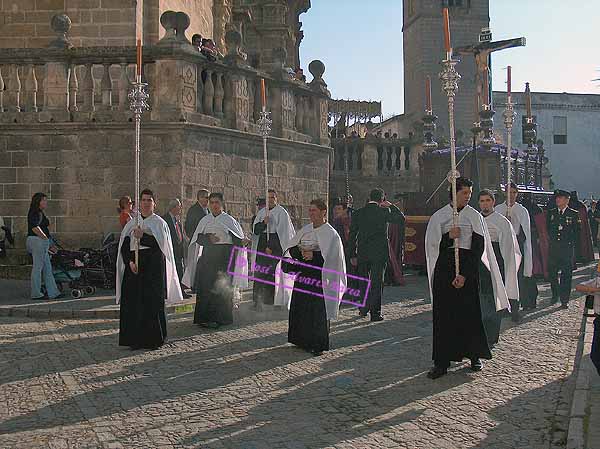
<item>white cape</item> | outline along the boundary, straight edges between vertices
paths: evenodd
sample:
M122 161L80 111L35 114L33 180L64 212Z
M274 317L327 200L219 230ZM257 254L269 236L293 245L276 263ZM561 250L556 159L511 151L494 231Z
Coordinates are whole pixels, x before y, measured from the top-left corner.
M502 215L497 212L496 211L484 218L491 237L492 243L498 242L504 263L505 283L508 298L517 300L519 298L518 273L522 257L514 230L510 222Z
M149 234L155 238L165 258L167 295L166 302L171 303L183 300L183 297L176 268L170 232L167 224L159 215L153 214L141 221L140 226L144 231L149 230ZM122 230L118 247L116 277L116 303L120 304L122 284L125 270L125 265L120 254L124 239L128 236L130 237L130 248L134 250L135 240L132 233L137 225L137 220L133 217ZM143 266L139 268L143 270Z
M324 298L327 316L328 319L336 319L338 315L340 303L347 286L346 268L343 248L340 236L330 224L326 223L315 229L311 223L302 228L289 243L285 251L289 257L289 249L298 245L304 235L314 231L324 262L323 268L321 271L321 280L323 287ZM294 282L294 276L286 276L286 283L282 285L278 282L276 286L276 292L280 290L286 290L290 291L290 300ZM289 311L291 300L285 301L287 296L275 293L275 305L286 305Z
M529 213L525 207L518 203L515 203L511 208L511 216L510 221L517 236L518 236L522 228L525 238L523 253L523 259L524 267L523 275L526 277L531 277L533 269L531 226ZM495 211L506 217L508 213L508 208L506 202L505 202L495 207Z
M242 227L233 217L223 211L221 214L215 217L211 212L201 219L190 241L192 242L189 247L186 270L182 279L182 283L186 286L193 288L195 280L197 264L201 256L203 246L197 244L197 239L199 234L203 234L208 226L212 227L216 225L221 227L225 233L231 232L236 237L243 240L245 237ZM233 287L247 288L248 284L248 266L247 249L239 250L235 250L236 261L232 261L234 268Z
M490 272L491 276L497 311L510 308L509 302L495 256L488 229L481 214L467 204L459 213L458 224L462 231L458 241L459 247L470 249L472 236L471 232L475 232L484 238L484 250L480 260ZM443 235L452 224L453 207L447 204L432 215L427 226L425 240L427 267L431 301L433 302L433 295L432 291L434 270L439 256L439 245Z
M273 233L273 229L277 233L283 251L294 245L289 245L296 233L288 212L280 205L276 205L274 208L269 210L269 218L268 229L269 233ZM276 289L275 296L282 295L278 303L275 299L275 304L287 304L291 299L292 290L288 289ZM253 232L252 241L252 247L250 266L252 266L256 257L256 253L260 236ZM275 284L286 283L286 274L281 271L281 262L277 264L276 272L278 274ZM266 207L258 211L252 226L252 231L254 231L254 226L263 221L266 215Z

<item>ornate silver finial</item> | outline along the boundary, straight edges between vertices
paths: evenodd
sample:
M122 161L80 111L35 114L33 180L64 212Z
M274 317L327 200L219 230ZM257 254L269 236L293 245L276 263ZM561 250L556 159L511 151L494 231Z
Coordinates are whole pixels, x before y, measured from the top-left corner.
M259 129L260 134L265 138L269 136L271 131L272 121L270 117L271 112L267 111L261 111L260 113L260 117L258 121Z
M140 116L144 112L150 109L148 102L149 98L149 93L147 92L147 88L148 84L141 82L134 82L131 89L128 94L128 98L130 103L130 109L136 116Z

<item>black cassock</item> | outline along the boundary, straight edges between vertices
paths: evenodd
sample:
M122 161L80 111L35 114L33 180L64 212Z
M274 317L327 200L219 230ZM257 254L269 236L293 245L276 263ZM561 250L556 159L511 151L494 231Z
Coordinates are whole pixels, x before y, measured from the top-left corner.
M488 341L490 347L498 343L500 334L502 316L505 310L497 311L491 276L489 271L481 261L479 268L480 280L480 295L483 321ZM495 255L503 281L505 280L505 273L504 260L501 253L499 242L492 242Z
M289 263L284 264L284 271L298 273L292 294L289 315L288 341L293 344L309 351L320 352L329 350L329 326L322 286L313 285L309 282L300 282L300 280L314 279L321 282L321 270L324 260L320 251L313 251L313 258L309 263L303 260L300 249L296 246L289 249L290 255L293 259L312 265L316 268ZM320 297L309 293L298 291L300 289L321 295Z
M262 268L267 267L271 268L265 272L257 269L254 273L254 277L263 281L270 282L268 283L257 281L253 282L253 300L255 304L266 304L273 305L275 293L275 271L279 260L257 254L254 263ZM259 236L259 240L256 251L264 253L267 246L270 248L273 256L277 256L281 257L283 253L279 237L277 233L269 233L269 240L267 245L267 234L265 233L266 225L263 221L254 225L254 233Z
M166 282L166 265L165 258L155 238L145 233L140 241L140 245L149 248L139 250L139 274L135 274L130 270L129 261L135 261L135 252L130 250L130 237L125 237L120 250L120 255L125 265L120 306L120 322L119 345L135 348L153 349L162 345L167 337L167 324L165 310L165 299L167 295Z
M460 272L466 278L465 285L460 289L456 289L452 285L455 275L453 240L449 238L449 233L443 234L440 244L439 256L434 269L433 289L433 359L436 366L443 367L448 367L451 361L461 361L465 358L473 359L480 358L488 359L492 358L482 320L482 314L480 302L480 291L479 272L482 255L484 251L484 238L473 231L470 251L460 248Z
M206 234L198 234L197 243L203 247L202 254L197 264L195 280L196 304L194 315L194 324L201 324L215 323L223 325L233 324L233 298L234 294L231 276L227 272L233 246L241 246L241 240L229 232L232 238L233 244L211 244Z

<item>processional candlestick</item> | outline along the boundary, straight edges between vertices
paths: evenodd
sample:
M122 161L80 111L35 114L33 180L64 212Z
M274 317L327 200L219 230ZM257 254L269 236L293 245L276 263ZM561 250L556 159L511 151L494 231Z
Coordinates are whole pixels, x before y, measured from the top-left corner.
M506 188L507 218L511 220L511 211L512 205L510 196L511 172L512 164L511 166L512 158L512 131L515 118L515 114L511 96L511 66L508 66L507 79L507 99L506 108L503 114L505 127L507 134L507 145L506 155L507 167Z
M259 129L263 139L263 148L264 170L264 181L266 208L267 227L266 234L267 243L269 239L269 222L268 224L269 210L268 163L267 139L271 131L272 121L270 118L270 112L266 111L266 97L265 80L262 78L260 83L261 89L262 109L260 113L260 117L258 121Z
M453 228L458 227L458 217L457 190L456 181L460 174L457 170L456 157L455 125L454 112L454 104L456 92L458 88L458 81L462 78L454 68L459 61L452 59L452 50L450 42L449 13L447 7L443 9L446 58L442 63L443 69L439 76L442 83L442 87L448 98L449 129L450 135L450 147L451 169L448 175L448 180L451 184L453 208ZM460 275L459 262L459 245L455 238L454 247L455 271L456 276Z
M128 94L128 98L130 103L130 110L134 113L135 131L135 145L134 150L135 172L134 180L135 186L135 199L137 206L136 224L139 228L141 222L140 197L140 143L141 117L143 113L150 109L148 104L149 96L147 89L148 84L142 82L142 48L141 41L139 38L137 42L136 67L136 76L131 89ZM135 239L135 263L138 267L139 259L139 239Z
M528 156L533 155L536 162L543 165L543 153L540 161L540 153L535 146L537 141L537 124L532 114L532 106L530 86L529 83L526 83L525 93L526 115L524 118L524 123L522 124L523 130L523 135L525 142L528 146L526 151ZM527 179L525 184L529 184L529 179ZM540 177L540 184L542 183L541 176Z

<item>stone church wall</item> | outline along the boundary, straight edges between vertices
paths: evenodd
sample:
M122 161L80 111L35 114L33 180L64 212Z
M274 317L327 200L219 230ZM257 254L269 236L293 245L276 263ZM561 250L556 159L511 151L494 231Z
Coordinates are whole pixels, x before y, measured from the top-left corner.
M98 246L103 235L119 231L117 205L119 197L133 194L133 156L134 134L131 124L64 123L66 124L4 125L0 143L0 214L16 231L18 246L23 246L26 233L26 217L31 197L37 191L45 192L49 198L48 216L51 220L51 231L65 247ZM184 200L184 211L194 203L197 189L202 188L224 192L227 211L240 220L248 232L256 198L264 195L264 167L262 157L262 138L245 133L197 125L148 123L143 125L141 162L142 188L152 188L157 195L158 211L162 215L169 200L177 196ZM309 202L316 197L327 199L328 190L330 149L321 146L291 142L281 139L269 139L269 186L280 191L280 200L289 210L296 226L307 223Z

